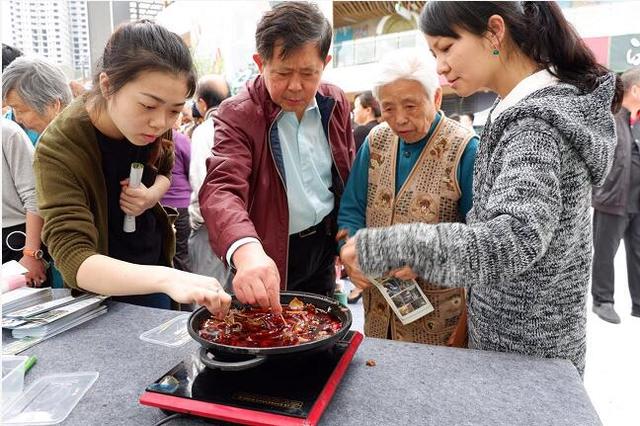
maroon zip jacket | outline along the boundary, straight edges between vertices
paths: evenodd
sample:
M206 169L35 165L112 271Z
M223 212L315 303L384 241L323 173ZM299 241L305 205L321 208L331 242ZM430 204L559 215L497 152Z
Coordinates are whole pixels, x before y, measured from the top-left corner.
M213 251L226 263L226 253L233 243L243 237L254 237L260 240L267 255L275 261L281 277L281 289L286 289L289 233L289 216L283 169L283 162L276 120L282 109L270 99L262 76L258 76L246 84L239 94L223 102L214 114L215 132L213 154L207 161L207 176L199 194L200 208L207 227ZM351 128L350 105L341 89L331 84L321 83L316 98L321 115L324 130L330 145L333 159L333 190L337 208L355 155L355 147Z

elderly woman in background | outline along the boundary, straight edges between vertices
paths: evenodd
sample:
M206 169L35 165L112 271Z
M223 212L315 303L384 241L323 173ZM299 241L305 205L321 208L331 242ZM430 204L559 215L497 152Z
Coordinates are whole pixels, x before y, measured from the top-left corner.
M43 222L42 218L38 215L34 175L32 166L34 151L33 144L17 123L1 117L2 142L2 262L17 261L28 270L26 278L29 285L39 286L45 282L47 277L40 235L42 230Z
M12 108L14 120L25 128L41 134L48 125L67 104L72 100L72 95L64 73L57 67L40 58L23 56L14 60L3 72L2 93L3 104Z
M40 58L24 56L15 59L3 70L2 83L2 94L3 106L11 107L10 119L21 125L34 145L49 123L72 101L72 94L66 78L60 68ZM13 244L12 247L23 247L21 261L29 270L28 278L33 285L41 285L47 280L43 277L42 260L51 260L45 246L41 244L40 237L44 221L36 212L27 209L22 213L27 215L15 226L7 226L11 221L3 221L3 254L8 242L7 237L15 234L16 230L24 233L24 244ZM33 172L31 168L19 172L23 176L29 175L29 179L33 181ZM48 281L55 281L56 272L53 267L48 274ZM3 190L3 205L6 209L5 199ZM16 141L12 146L19 146ZM6 128L3 123L3 133ZM3 261L9 259L3 256Z
M338 220L340 229L345 229L351 237L361 228L382 227L400 223L422 223L463 222L471 206L473 169L478 140L474 133L446 116L439 110L442 97L434 59L411 48L394 52L382 60L373 92L381 106L383 123L371 130L356 158L341 203ZM372 286L351 259L340 256L352 281L358 288L364 288L365 332L367 336L431 344L464 346L466 333L465 296L464 290L459 288L442 288L418 277L419 285L434 307L433 312L405 326L396 318L378 290ZM456 341L451 338L458 325L461 332L455 333Z

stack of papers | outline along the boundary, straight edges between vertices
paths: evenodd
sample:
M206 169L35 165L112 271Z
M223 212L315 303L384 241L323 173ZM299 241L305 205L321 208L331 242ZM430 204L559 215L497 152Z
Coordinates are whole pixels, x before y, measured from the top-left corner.
M1 305L3 316L13 312L33 305L38 304L52 300L53 296L50 288L40 288L23 287L1 294Z
M103 313L107 308L102 304L109 296L91 295L84 295L76 298L70 296L11 313L3 316L2 327L6 329L11 329L13 338L35 337L40 338L56 334L82 323Z

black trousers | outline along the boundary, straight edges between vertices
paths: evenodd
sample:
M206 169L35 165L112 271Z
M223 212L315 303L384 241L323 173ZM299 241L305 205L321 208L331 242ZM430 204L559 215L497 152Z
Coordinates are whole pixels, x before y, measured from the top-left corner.
M188 242L191 230L189 218L188 208L177 208L178 216L175 221L176 237L176 252L173 260L175 268L187 272L191 272L191 263L189 255L189 246Z
M594 253L592 271L592 296L595 304L614 303L614 286L615 282L614 263L614 258L622 238L625 242L626 260L628 283L634 312L640 312L640 213L630 213L625 216L618 216L605 213L594 210L593 227Z
M334 235L327 219L318 225L311 231L307 230L289 236L288 280L287 289L293 291L303 291L332 297L335 290L335 260L337 246Z

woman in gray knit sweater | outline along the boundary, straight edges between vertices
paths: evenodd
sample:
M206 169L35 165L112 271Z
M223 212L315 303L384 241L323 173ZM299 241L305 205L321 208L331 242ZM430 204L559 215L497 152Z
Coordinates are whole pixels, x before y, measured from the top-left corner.
M362 230L345 247L367 274L376 275L389 271L396 276L407 277L415 273L428 281L451 287L465 286L468 290L469 346L479 349L522 353L542 357L570 359L582 376L584 370L586 343L586 298L591 265L590 186L602 184L611 166L616 142L612 112L618 108L622 88L616 78L600 65L564 18L557 4L544 2L428 2L421 16L421 28L438 63L438 72L446 77L458 95L466 96L487 87L499 95L484 129L475 163L473 206L465 222L431 225L420 223Z

